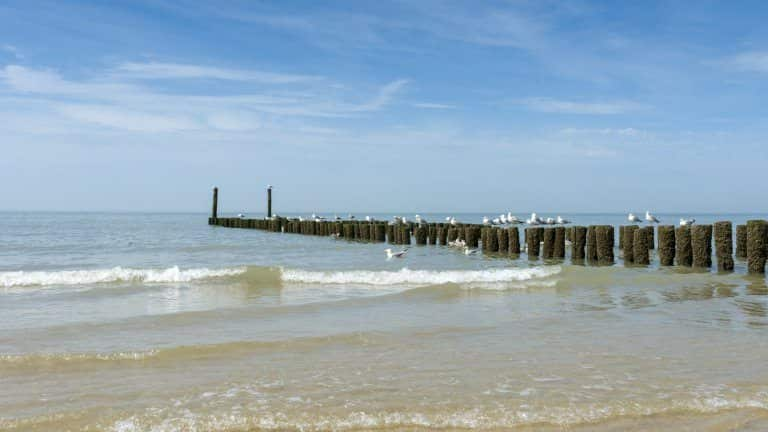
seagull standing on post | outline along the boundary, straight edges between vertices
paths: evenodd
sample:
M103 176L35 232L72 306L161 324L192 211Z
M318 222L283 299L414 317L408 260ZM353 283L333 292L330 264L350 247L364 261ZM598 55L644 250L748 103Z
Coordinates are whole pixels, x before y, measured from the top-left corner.
M627 218L628 220L629 221L633 223L640 223L641 221L641 219L632 213L629 213Z
M650 211L646 211L645 216L645 220L650 223L660 223L660 220L649 212Z

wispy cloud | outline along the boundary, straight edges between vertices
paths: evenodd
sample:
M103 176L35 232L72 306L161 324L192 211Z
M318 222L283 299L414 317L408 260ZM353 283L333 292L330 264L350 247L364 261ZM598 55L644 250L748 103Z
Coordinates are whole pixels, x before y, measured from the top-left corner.
M142 79L210 79L240 81L251 81L272 84L288 84L318 80L323 78L316 76L292 74L285 74L251 70L205 66L188 64L154 62L144 63L127 62L120 65L115 69L115 74L120 77Z
M413 103L412 106L419 108L428 109L447 110L456 109L458 106L446 104L436 103L420 102L422 103Z
M13 45L7 44L2 44L4 45L0 45L0 50L6 52L10 54L17 59L23 59L23 56L18 48Z
M736 55L726 60L727 64L735 68L746 71L759 72L768 72L768 51L752 51L748 52L744 52Z
M548 98L529 98L518 101L519 103L531 110L539 112L586 115L612 115L635 111L647 108L645 105L633 102L627 101L593 102L581 102Z
M51 69L35 69L12 64L0 70L0 96L4 94L18 99L21 105L32 107L42 114L62 117L74 122L88 124L92 126L136 132L167 132L195 130L243 131L257 129L266 119L290 119L298 117L335 118L360 116L382 110L391 105L409 81L405 79L395 80L368 91L370 96L361 98L360 94L365 92L352 85L341 85L303 75L288 76L247 70L234 70L167 63L141 64L135 63L129 67L124 64L114 69L108 69L89 78L70 79ZM213 77L226 80L259 80L257 90L236 94L224 93L200 94L200 88L192 93L166 91L162 81L151 86L135 79L140 76L162 79L171 78ZM121 75L127 71L137 74L132 76Z

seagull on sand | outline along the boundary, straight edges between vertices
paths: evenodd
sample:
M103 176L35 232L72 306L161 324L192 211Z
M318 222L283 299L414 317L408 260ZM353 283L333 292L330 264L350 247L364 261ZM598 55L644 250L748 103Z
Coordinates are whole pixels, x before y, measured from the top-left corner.
M387 259L396 258L404 258L406 255L408 250L407 248L397 252L393 252L391 248L386 248L385 251L387 255Z
M695 223L695 219L693 218L688 219L680 218L679 225L682 226L689 226L694 224Z
M645 220L650 223L660 223L660 220L649 212L650 211L646 211L645 216Z
M641 221L641 219L632 213L629 213L627 218L628 220L629 221L635 223L640 223Z

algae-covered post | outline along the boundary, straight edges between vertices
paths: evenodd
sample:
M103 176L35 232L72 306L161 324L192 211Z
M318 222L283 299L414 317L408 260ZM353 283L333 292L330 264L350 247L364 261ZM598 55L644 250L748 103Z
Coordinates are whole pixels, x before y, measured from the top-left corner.
M525 228L525 236L527 249L528 259L531 260L537 260L539 256L539 252L540 240L538 235L539 231L537 228Z
M544 229L543 242L542 257L545 259L550 259L554 257L555 233L555 229L551 228Z
M761 274L765 273L766 257L768 246L768 222L761 220L751 220L747 222L747 260L749 273L757 274Z
M692 262L692 266L698 268L710 268L712 263L711 260L712 249L711 245L712 235L712 225L694 225L691 229L691 240Z
M747 258L747 225L737 225L736 230L736 257L741 258Z
M634 230L633 237L633 251L632 255L634 264L641 265L646 265L650 264L648 240L649 242L648 230L643 228ZM625 241L627 241L627 237L625 237Z
M509 240L508 236L509 230L502 228L497 229L498 245L498 251L501 253L507 253L509 246Z
M690 267L692 264L692 255L691 232L690 226L679 226L675 232L675 236L676 262L678 266L685 266Z
M558 258L561 259L565 258L565 251L566 231L566 227L555 227L554 252L554 258Z
M624 262L628 264L634 263L634 232L640 228L635 225L629 225L624 227L623 250Z
M572 250L571 255L572 261L577 262L583 261L585 257L585 250L587 235L587 228L583 226L574 226L572 229Z
M267 217L270 218L272 217L272 186L268 184L267 191Z
M671 266L674 264L675 248L675 228L671 225L663 225L658 227L658 250L660 265L665 266Z
M723 271L732 271L734 268L733 252L732 225L730 221L721 221L719 222L715 222L714 227L715 250L717 260L718 270Z
M586 257L588 261L592 262L596 262L598 257L597 251L597 247L596 226L592 225L587 227L586 250Z
M613 264L614 260L614 243L615 239L614 228L612 225L601 225L595 227L595 244L597 255L597 261L601 264Z
M509 244L509 255L520 255L520 244L519 231L517 227L512 227L508 229L509 233L508 232Z

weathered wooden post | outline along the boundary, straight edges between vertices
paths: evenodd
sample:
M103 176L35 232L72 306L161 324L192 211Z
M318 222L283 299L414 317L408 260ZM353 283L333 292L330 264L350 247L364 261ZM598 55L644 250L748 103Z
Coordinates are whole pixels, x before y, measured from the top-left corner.
M553 228L544 228L543 234L542 259L552 259L554 256L555 232Z
M427 243L428 232L427 231L427 227L423 225L418 225L415 230L415 243L418 245L426 245Z
M538 234L540 230L537 228L526 228L525 231L527 249L528 259L531 260L537 260L539 256L540 242Z
M698 268L710 268L712 264L711 256L712 254L712 225L694 225L691 229L692 266Z
M390 224L387 224L386 229L386 234L387 240L389 244L395 244L395 229L394 225Z
M741 258L747 258L747 225L737 225L736 230L736 257Z
M673 225L662 225L658 227L658 250L660 265L663 266L671 266L674 264L675 248L675 230Z
M565 258L565 249L566 231L566 227L557 227L553 230L555 230L554 246L553 253L553 257L559 259Z
M651 250L655 248L654 227L655 226L651 225L644 228L647 232L647 234L648 246Z
M648 230L643 228L639 229L633 230L633 251L632 255L634 264L641 265L650 265L648 239ZM625 236L625 242L628 240Z
M272 186L268 184L267 193L267 217L270 218L272 217Z
M510 255L520 255L520 242L519 231L517 227L508 227L508 232L509 246L508 251Z
M747 254L748 272L754 274L761 274L765 273L766 257L768 250L768 223L764 220L751 220L747 222Z
M635 225L624 226L623 248L622 246L623 254L623 259L626 264L630 264L634 263L634 232L640 228Z
M573 262L583 262L585 258L585 248L587 241L587 228L583 226L574 226L572 229L572 248L571 257Z
M723 271L731 271L734 269L733 250L732 225L730 221L720 221L714 223L715 254L717 259L718 270Z
M679 226L675 232L675 238L676 242L675 246L676 252L676 262L678 266L685 266L690 267L692 264L692 254L691 233L690 226Z
M592 262L596 262L598 258L597 251L597 247L596 226L591 225L587 228L586 251L586 257L588 261Z
M209 220L209 224L216 224L216 222L218 218L217 214L218 206L218 187L214 187L213 190L213 199L212 208L211 219Z
M466 244L469 248L478 248L479 245L480 231L481 230L479 226L467 226L464 231L465 238Z
M446 245L449 242L455 242L457 239L459 235L459 229L452 227L447 229L447 235L446 239L447 239Z
M497 233L498 251L501 253L507 253L509 249L509 236L508 238L509 230L502 228L497 229Z
M486 230L485 236L485 240L488 244L482 244L484 252L494 253L498 252L499 248L499 241L498 236L496 232L496 228L485 228Z
M447 245L448 230L450 230L445 226L440 226L438 229L437 235L438 239L438 244L443 246Z
M427 244L430 245L436 245L437 243L437 225L433 224L429 224L427 227Z
M614 227L610 225L601 225L595 227L595 240L598 263L605 265L605 264L614 264L614 244L615 238Z

